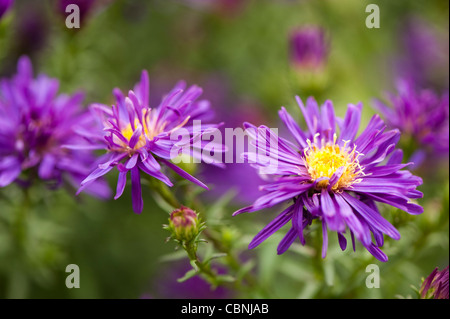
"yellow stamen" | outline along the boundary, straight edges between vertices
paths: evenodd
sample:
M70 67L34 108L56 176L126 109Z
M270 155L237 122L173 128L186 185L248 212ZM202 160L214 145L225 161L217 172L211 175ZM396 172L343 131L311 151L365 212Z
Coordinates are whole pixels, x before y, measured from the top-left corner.
M359 163L358 158L361 154L356 151L356 146L352 149L347 146L348 140L341 148L336 143L337 136L335 134L332 142L326 142L322 139L321 144L320 142L321 147L318 147L319 144L317 140L318 134L314 138L314 144L309 139L307 142L309 147L304 150L304 161L309 174L314 181L322 177L331 178L336 171L341 167L343 167L343 173L337 182L332 186L332 190L339 190L345 187L348 187L360 181L360 177L364 175L363 170ZM318 181L316 188L326 188L329 184L328 180Z

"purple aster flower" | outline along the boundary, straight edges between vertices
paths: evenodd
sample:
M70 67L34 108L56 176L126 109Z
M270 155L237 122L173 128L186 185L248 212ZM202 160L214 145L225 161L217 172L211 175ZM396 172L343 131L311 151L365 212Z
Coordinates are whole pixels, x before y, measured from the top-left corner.
M13 4L14 2L14 0L0 0L0 20L4 14L8 11Z
M256 127L248 123L243 124L254 138L255 151L244 153L244 157L252 160L259 169L260 173L271 179L269 183L259 188L266 193L249 206L238 210L234 215L246 212L253 212L289 201L290 205L256 235L249 245L250 249L256 247L284 225L291 221L292 226L278 246L278 254L284 253L297 238L305 245L304 229L316 218L322 223L323 239L322 257L325 257L328 243L328 230L337 232L338 240L343 251L346 247L349 232L355 250L355 237L373 256L382 261L387 261L387 256L379 249L383 244L385 234L395 239L400 239L400 233L382 216L377 207L376 202L385 203L412 214L419 214L423 212L422 207L411 202L411 199L423 197L416 187L422 183L421 179L402 169L410 164L401 164L402 151L395 148L400 136L399 130L387 131L383 122L378 115L373 116L365 130L357 137L360 121L362 104L349 105L344 119L337 118L331 101L326 101L320 108L313 98L308 98L306 108L298 96L297 100L309 130L303 131L283 106L279 113L280 117L297 143L292 143L278 136L271 130L265 126Z
M75 130L90 127L92 120L90 113L82 110L81 105L83 96L80 92L71 96L62 94L57 95L59 83L56 79L50 78L43 74L34 79L31 62L27 57L23 57L18 61L18 73L11 79L2 79L0 83L0 187L4 187L14 182L18 182L23 185L30 185L36 177L45 181L55 187L60 186L64 180L76 187L89 172L96 159L87 151L74 151L61 148L62 144L69 143L88 144L75 134ZM87 190L100 197L108 197L111 190L100 180Z
M449 98L448 91L440 96L431 90L419 90L406 80L400 80L397 85L398 91L397 95L389 94L387 99L390 103L390 107L378 100L375 100L374 107L383 114L386 119L387 124L392 128L398 128L402 133L402 137L411 145L406 145L411 151L412 156L410 160L414 162L414 167L418 167L426 157L430 155L439 157L448 156L449 148Z
M296 67L303 69L311 69L313 70L321 68L325 63L327 58L329 49L324 30L322 28L314 26L308 26L306 27L298 28L291 32L289 39L289 51L291 63Z
M92 105L92 110L100 116L102 129L96 134L91 131L79 132L93 143L91 147L108 151L96 169L82 182L78 194L98 178L106 174L115 167L119 170L119 175L115 200L122 195L126 184L128 172L130 172L133 209L136 213L142 212L143 207L140 174L142 172L163 182L169 186L173 186L172 182L161 170L161 163L186 179L208 190L206 185L171 162L176 157L180 155L187 155L204 161L210 155L202 152L206 142L200 139L205 134L213 132L219 125L196 125L204 119L211 117L210 103L205 100L196 101L203 92L200 87L194 85L185 90L185 82L180 82L165 96L157 107L149 108L149 80L147 71L143 71L140 82L125 96L118 88L113 91L117 103L111 108L105 105L97 104ZM206 144L218 152L223 151L223 146L210 141ZM77 144L70 148L80 148Z
M420 289L420 297L423 299L431 299L429 298L438 299L449 299L449 267L447 266L444 270L440 271L436 267L433 271L424 281Z

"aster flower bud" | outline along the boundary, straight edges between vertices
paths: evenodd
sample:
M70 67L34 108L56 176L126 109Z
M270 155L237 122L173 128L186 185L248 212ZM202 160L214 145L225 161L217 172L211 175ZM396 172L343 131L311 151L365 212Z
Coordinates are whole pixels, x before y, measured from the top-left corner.
M314 69L314 70L322 68L325 63L328 53L328 45L326 41L324 30L318 27L311 26L297 29L292 32L290 36L289 43L290 58L291 62L296 68L305 69Z
M447 266L444 270L440 271L436 267L433 271L423 282L419 292L421 299L449 299L449 267Z
M329 45L325 30L318 26L304 26L293 30L290 34L289 39L289 61L292 69L293 79L305 94L313 96L320 96L327 85L328 81L328 75L326 67L329 50Z
M186 242L190 242L194 240L199 234L203 228L203 224L201 222L197 213L191 209L182 205L180 208L173 211L170 215L169 224L164 227L170 231L172 235L172 238L181 243Z

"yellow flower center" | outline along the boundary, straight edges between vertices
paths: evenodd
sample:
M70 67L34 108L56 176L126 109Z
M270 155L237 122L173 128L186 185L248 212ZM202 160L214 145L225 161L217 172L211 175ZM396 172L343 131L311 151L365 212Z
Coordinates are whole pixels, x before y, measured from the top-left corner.
M134 132L131 126L131 124L128 124L125 128L121 130L122 135L123 135L129 142ZM145 146L146 142L145 137L145 132L143 132L139 138L139 139L135 146L134 147L135 150ZM138 120L139 119L136 119L134 124L136 128L138 124L140 124Z
M343 171L341 176L331 189L336 191L349 186L360 181L360 177L364 175L363 170L359 163L358 158L361 154L355 150L356 146L352 149L348 147L346 141L343 147L336 146L336 134L332 143L322 141L321 147L318 147L316 141L317 134L314 138L314 144L309 140L307 141L309 146L304 152L304 161L309 174L314 181L322 177L331 178L338 169L343 167ZM317 182L316 188L325 188L329 186L329 181L327 179Z
M142 109L142 115L143 129L138 141L133 149L136 150L141 148L146 145L146 138L151 141L158 135L165 131L165 129L168 123L167 121L158 121L158 114L151 109ZM126 127L121 130L122 134L129 142L134 132L130 122ZM170 133L177 129L182 127L187 123L191 116L187 116L182 123L167 132ZM134 123L135 128L141 124L138 118L135 118ZM119 142L123 147L127 148L129 146L121 141Z

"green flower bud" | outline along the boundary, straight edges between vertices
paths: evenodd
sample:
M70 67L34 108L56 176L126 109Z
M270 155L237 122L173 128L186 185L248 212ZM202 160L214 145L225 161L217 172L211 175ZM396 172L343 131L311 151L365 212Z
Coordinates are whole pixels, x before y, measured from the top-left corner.
M180 242L189 242L197 237L201 230L201 224L197 213L191 209L182 205L180 208L175 210L170 214L169 223L167 229L172 232L172 237L176 240Z

